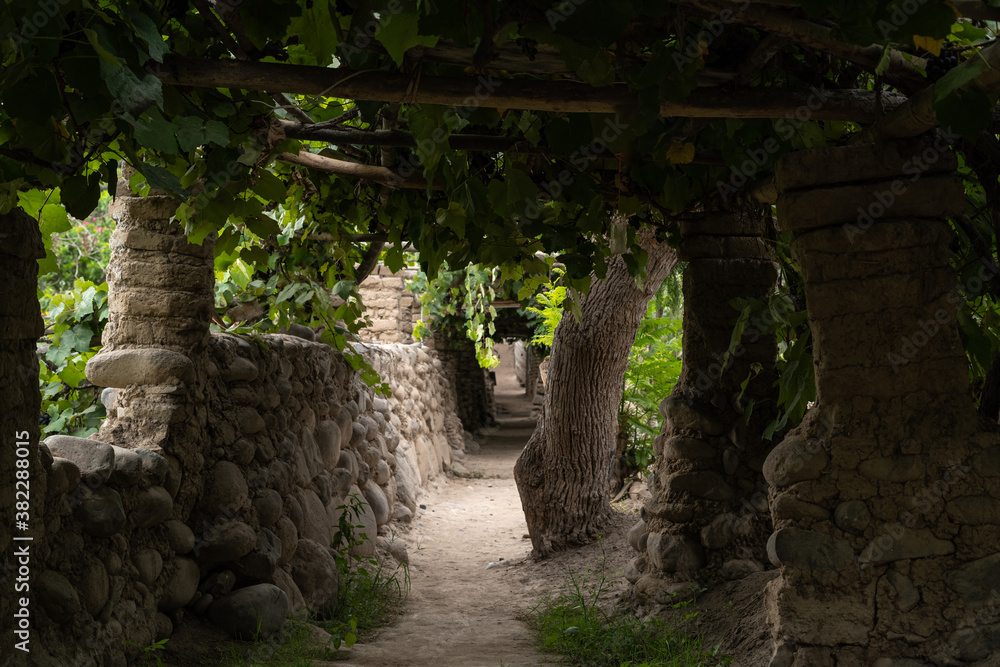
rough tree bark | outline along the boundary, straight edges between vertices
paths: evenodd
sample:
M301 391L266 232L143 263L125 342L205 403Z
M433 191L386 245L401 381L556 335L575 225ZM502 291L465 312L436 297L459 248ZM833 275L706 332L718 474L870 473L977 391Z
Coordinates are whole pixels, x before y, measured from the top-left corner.
M649 300L678 261L674 249L649 237L642 243L649 256L644 287L640 290L619 256L610 261L605 280L595 280L582 305L582 320L566 315L557 328L553 343L543 413L533 434L516 463L514 473L533 546L533 555L541 556L592 540L599 534L610 511L608 491L613 468L617 431L617 413L623 391L622 384L630 350Z

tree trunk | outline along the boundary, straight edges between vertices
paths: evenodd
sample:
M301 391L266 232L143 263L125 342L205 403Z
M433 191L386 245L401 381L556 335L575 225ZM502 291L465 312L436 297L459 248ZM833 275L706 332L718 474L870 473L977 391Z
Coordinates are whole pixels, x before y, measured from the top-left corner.
M610 511L608 491L613 470L618 423L617 418L629 352L650 299L677 262L675 250L650 238L642 244L650 255L643 289L639 289L619 256L610 261L606 278L595 282L582 304L582 320L567 314L557 327L552 348L543 413L534 432L515 465L514 472L535 556L544 556L571 546L585 543L598 536Z

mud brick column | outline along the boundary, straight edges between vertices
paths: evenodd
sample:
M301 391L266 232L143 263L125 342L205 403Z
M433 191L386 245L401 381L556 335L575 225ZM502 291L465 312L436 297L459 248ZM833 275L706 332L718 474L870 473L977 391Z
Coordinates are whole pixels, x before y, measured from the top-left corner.
M117 225L111 239L112 255L107 272L109 285L109 323L104 332L103 343L107 350L134 347L153 347L189 353L201 351L208 342L210 319L214 312L214 281L213 262L214 234L207 237L201 246L189 243L180 224L171 220L179 201L164 194L151 194L146 197L136 196L128 189L126 175L131 172L125 170L112 213Z
M771 390L776 352L773 337L761 335L747 337L727 360L726 354L739 313L728 302L735 297L766 299L775 286L776 272L762 237L764 216L760 210L738 214L718 213L682 227L681 259L688 261L684 276L683 366L680 380L659 408L664 418L661 435L655 441L656 464L648 484L652 495L630 535L631 546L640 554L626 571L639 597L654 602L669 602L670 592L685 589L693 581L705 583L718 578L736 578L763 569L766 539L770 531L766 494L761 472L764 457L760 437L760 414L747 427L735 398L756 363L761 370L747 387L747 397L762 398Z
M933 138L878 147L865 145L807 151L786 156L777 164L778 227L795 233L792 248L804 278L810 328L813 333L817 404L767 457L763 472L769 484L774 531L768 542L768 557L781 572L767 590L767 612L776 647L771 666L817 667L841 665L998 664L1000 592L1000 436L978 432L969 390L967 364L954 318L961 295L946 255L950 234L945 218L961 212L965 194L947 143Z
M41 402L38 381L39 365L35 346L44 329L37 298L37 259L45 255L37 222L16 208L0 217L0 280L4 286L4 296L0 301L0 592L0 628L2 632L0 655L13 656L16 652L13 646L18 619L13 615L21 609L16 603L21 596L15 593L15 580L20 574L14 551L26 545L30 547L33 577L39 573L38 561L45 556L45 542L14 542L13 536L39 537L43 528L40 513L44 505L46 477L44 467L51 464L51 456L44 462L39 456L39 418ZM28 449L29 527L27 531L18 530L15 521L16 500L15 487L18 455L18 449Z
M104 349L87 364L86 375L97 386L116 388L106 400L109 416L100 429L99 439L106 442L129 442L134 447L165 455L171 466L171 490L177 504L186 510L193 502L196 486L187 482L195 480L204 463L203 453L191 444L201 442L201 434L207 423L204 389L211 366L207 353L210 319L214 311L213 233L200 245L189 243L182 226L172 218L178 204L176 199L155 191L144 197L135 195L127 185L132 169L124 167L112 213L117 225L111 240L112 255L107 272L109 287L109 321L103 333ZM193 478L180 484L189 472Z

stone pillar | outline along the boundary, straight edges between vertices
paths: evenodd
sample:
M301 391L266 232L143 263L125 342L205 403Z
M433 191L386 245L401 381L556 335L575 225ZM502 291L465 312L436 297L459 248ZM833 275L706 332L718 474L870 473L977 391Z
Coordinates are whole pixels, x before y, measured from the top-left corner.
M182 227L171 218L179 202L166 195L151 194L147 197L137 197L128 189L125 171L112 212L117 224L111 239L112 254L107 271L109 287L109 319L102 341L106 351L135 347L153 347L187 353L200 352L208 342L210 319L214 312L214 280L213 261L214 235L207 237L202 245L189 244Z
M814 346L817 404L764 461L774 527L767 554L781 575L767 586L767 614L776 646L772 666L961 664L998 664L1000 584L1000 435L978 432L968 385L968 370L955 319L960 296L946 253L951 234L944 219L962 211L965 190L954 174L956 161L945 142L931 139L874 147L865 145L807 151L784 156L777 167L779 229L794 232L792 249L803 276Z
M19 576L14 551L25 546L30 547L32 576L40 573L40 563L45 554L43 542L13 541L13 537L38 537L44 532L41 517L46 493L43 463L39 457L39 419L41 403L38 381L38 364L36 344L44 329L37 298L37 259L45 255L37 222L16 208L0 217L0 279L4 292L0 300L0 592L0 631L0 655L13 656L16 624L15 613L21 610L16 604L20 597L15 592L15 578ZM19 530L15 522L16 500L24 501L24 496L15 499L17 473L20 469L26 472L28 485L20 488L29 490L28 531ZM27 460L29 468L25 469L17 464L17 460ZM33 630L32 639L38 639Z
M540 366L545 357L538 353L538 348L531 345L525 345L526 378L525 383L525 395L531 397L535 396L537 389L537 385L541 376Z
M201 433L207 423L204 390L206 380L210 319L214 311L214 234L207 237L202 245L189 244L181 225L172 219L178 201L164 194L152 192L146 197L135 196L128 188L129 169L125 167L111 212L117 224L111 240L112 253L107 272L109 287L109 321L103 333L104 349L87 364L86 375L95 385L115 388L114 399L107 401L109 417L102 426L98 439L109 443L126 442L132 447L166 455L173 469L172 494L183 513L190 509L198 488L189 479L181 486L181 476L197 475L204 462L203 454L190 444L201 442Z
M776 351L772 335L746 335L730 357L726 358L738 313L728 302L738 297L766 300L775 287L776 271L762 237L764 230L763 211L740 213L718 213L682 226L681 260L689 261L684 274L683 366L681 376L671 395L662 402L663 430L655 442L656 464L648 485L652 495L629 539L639 554L627 573L639 597L667 603L671 592L686 589L691 582L709 583L716 578L735 578L763 569L764 547L770 527L761 468L765 452L761 448L760 427L768 410L758 407L749 426L736 400L742 382L755 371L743 399L761 399L771 392Z
M432 342L455 388L458 401L457 412L465 430L472 432L483 426L494 425L495 416L493 384L489 371L480 367L475 352L473 344L459 332L450 339L444 335L436 336Z

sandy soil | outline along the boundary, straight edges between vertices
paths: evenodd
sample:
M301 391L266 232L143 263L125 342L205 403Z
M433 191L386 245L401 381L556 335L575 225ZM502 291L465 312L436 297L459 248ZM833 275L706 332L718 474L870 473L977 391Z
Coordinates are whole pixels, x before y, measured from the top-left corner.
M529 417L531 404L520 388L501 367L496 388L498 426L484 431L485 437L480 454L468 454L462 463L475 477L453 477L434 484L421 501L425 508L416 519L414 528L401 536L408 544L412 587L405 614L396 625L383 629L374 641L354 647L347 662L326 663L343 667L411 667L457 665L472 667L520 667L557 664L553 658L535 651L533 634L522 619L545 594L562 589L569 570L581 571L601 560L601 544L551 560L538 562L527 560L531 547L512 471L515 460L534 429L534 420ZM617 538L603 544L609 562L615 561L619 574L630 556L623 535L633 518L624 516L615 527Z

